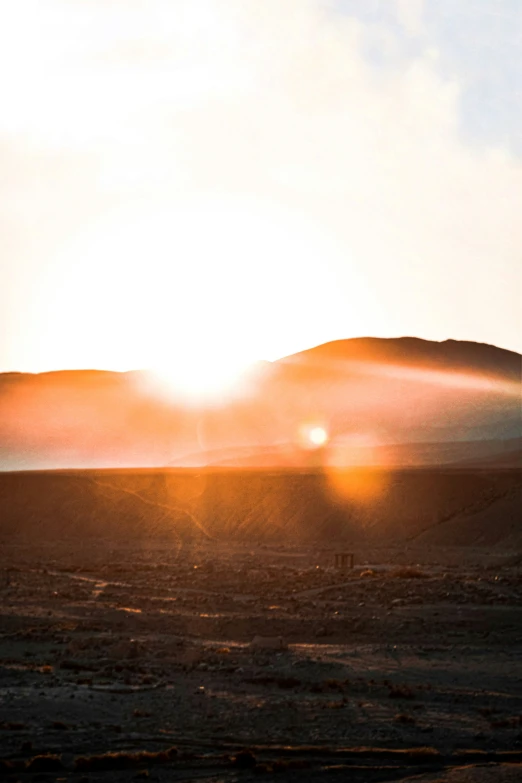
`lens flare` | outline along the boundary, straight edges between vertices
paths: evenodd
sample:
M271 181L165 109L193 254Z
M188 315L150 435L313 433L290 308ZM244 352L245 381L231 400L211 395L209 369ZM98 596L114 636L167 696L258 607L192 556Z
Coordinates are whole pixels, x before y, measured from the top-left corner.
M313 417L300 423L296 436L296 442L300 448L306 451L318 450L327 445L330 438L328 430L324 424L321 417Z
M314 446L319 447L325 445L328 440L328 434L326 430L322 427L314 427L309 431L308 436L310 443Z
M327 468L326 472L329 488L333 496L339 501L360 504L368 504L377 503L388 490L390 479L388 472L374 468L357 466L350 468Z

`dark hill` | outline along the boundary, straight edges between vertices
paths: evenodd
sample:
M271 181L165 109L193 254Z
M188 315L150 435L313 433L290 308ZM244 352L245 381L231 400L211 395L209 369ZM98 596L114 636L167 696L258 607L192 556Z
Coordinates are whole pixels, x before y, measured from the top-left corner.
M0 547L3 541L37 543L72 542L79 546L91 539L105 539L107 546L130 542L162 540L180 543L210 540L296 544L316 542L323 545L363 544L381 545L418 543L422 544L495 546L520 550L522 546L522 473L514 470L460 470L430 468L413 470L243 470L239 469L64 471L9 473L0 474Z
M396 364L412 367L438 369L446 371L470 372L520 382L522 375L522 356L517 353L490 345L466 341L447 340L442 342L429 341L412 337L390 338L377 338L367 337L333 341L284 358L282 361L313 361L328 359L347 361L373 362L384 364Z

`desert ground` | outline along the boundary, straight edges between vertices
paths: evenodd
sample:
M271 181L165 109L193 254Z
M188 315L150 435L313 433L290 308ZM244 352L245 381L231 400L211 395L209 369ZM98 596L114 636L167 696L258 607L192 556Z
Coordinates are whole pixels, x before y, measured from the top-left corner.
M361 511L325 518L324 492L318 501L307 476L277 476L271 495L269 475L218 477L216 482L233 482L224 508L223 495L207 476L205 489L212 485L215 524L197 527L212 517L212 505L193 491L201 474L177 475L167 503L157 475L88 473L6 474L0 477L0 760L0 775L11 781L42 780L101 781L147 779L160 781L337 780L364 781L443 781L461 783L522 780L522 554L514 543L520 538L519 472L445 475L421 473L388 477L389 518L380 538ZM298 509L310 507L318 519L314 538L309 517L304 516L305 535L298 537L299 515L292 516L292 536L281 535L282 525L261 526L260 519L272 519L276 498L284 516L293 503L281 504L281 481ZM430 506L430 513L415 526L394 508L397 480L415 507ZM481 531L489 520L492 534L461 541L474 516ZM354 552L354 568L336 566L335 554ZM77 518L82 498L85 515L83 536ZM452 518L459 537L445 533ZM427 537L426 518L438 534ZM96 500L85 491L96 484Z

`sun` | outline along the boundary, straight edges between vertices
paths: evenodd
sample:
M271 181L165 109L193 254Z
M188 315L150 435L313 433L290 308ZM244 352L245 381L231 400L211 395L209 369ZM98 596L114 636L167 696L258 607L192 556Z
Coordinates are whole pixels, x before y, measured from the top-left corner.
M190 356L179 357L170 367L161 366L150 369L150 375L158 393L172 400L177 399L185 403L218 403L241 393L251 363L236 356L217 353L210 354L196 351Z

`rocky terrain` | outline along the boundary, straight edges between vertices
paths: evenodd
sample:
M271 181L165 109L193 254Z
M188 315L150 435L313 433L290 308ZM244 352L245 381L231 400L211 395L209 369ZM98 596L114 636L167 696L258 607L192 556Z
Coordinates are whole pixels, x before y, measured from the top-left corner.
M502 549L363 547L355 551L355 568L336 568L333 547L175 542L132 544L101 539L91 541L5 544L0 558L0 772L10 780L110 781L131 779L232 781L253 780L399 780L478 781L522 779L522 558Z
M465 467L404 470L249 470L227 469L55 471L0 473L0 776L10 781L189 781L312 780L485 782L522 780L522 477L519 469ZM342 553L355 555L354 568L335 562Z

